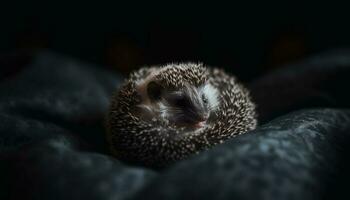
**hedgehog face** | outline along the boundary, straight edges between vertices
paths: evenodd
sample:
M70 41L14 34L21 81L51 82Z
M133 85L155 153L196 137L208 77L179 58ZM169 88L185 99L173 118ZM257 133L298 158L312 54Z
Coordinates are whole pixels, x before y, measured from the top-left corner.
M191 155L210 148L228 139L244 133L255 128L257 124L254 104L251 100L247 89L240 84L235 78L216 68L207 68L200 64L186 63L172 64L164 66L143 68L131 74L129 78L112 100L107 120L107 132L111 147L116 157L129 162L157 168L167 166L175 161L184 159Z
M206 125L211 114L216 108L218 105L218 99L217 90L212 86L208 82L198 87L188 84L184 84L184 86L180 88L174 89L165 89L160 85L154 82L150 82L148 85L148 93L149 97L154 104L157 105L159 115L163 118L176 125L177 126L182 126L190 128L201 128Z

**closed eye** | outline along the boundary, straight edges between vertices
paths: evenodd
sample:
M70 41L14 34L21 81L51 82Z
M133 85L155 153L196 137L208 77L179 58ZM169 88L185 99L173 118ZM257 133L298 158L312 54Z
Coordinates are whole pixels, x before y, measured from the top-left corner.
M202 95L202 100L205 105L206 103L207 105L208 101L207 97L203 94Z

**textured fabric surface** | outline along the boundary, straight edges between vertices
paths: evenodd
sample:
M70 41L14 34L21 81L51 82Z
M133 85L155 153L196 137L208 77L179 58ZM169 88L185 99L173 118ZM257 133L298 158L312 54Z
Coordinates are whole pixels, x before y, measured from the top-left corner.
M110 156L106 143L103 120L108 107L111 94L121 82L122 78L108 71L67 57L48 52L43 52L35 56L29 66L10 78L0 81L0 199L83 199L87 200L118 199L314 199L334 199L347 195L348 163L350 123L349 96L343 90L347 88L350 62L350 51L338 51L320 55L271 73L249 84L253 96L258 105L261 124L256 130L229 140L222 144L162 170L156 170L125 164Z

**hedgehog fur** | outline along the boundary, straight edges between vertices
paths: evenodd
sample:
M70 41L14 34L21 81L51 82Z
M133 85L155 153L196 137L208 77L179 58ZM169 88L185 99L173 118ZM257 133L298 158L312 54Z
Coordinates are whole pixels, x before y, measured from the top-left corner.
M202 64L188 63L181 63L155 67L145 67L133 72L117 92L116 91L112 97L110 108L106 118L107 134L108 139L113 154L119 159L130 163L152 167L164 167L175 162L186 158L223 142L228 139L255 129L257 122L256 118L255 105L251 100L248 90L232 76L217 68L206 67ZM160 73L154 75L153 78L161 83L164 87L173 88L180 88L187 84L198 86L206 82L208 82L219 91L218 96L220 100L218 108L215 112L216 118L210 125L202 129L190 132L184 130L184 129L172 126L166 121L159 118L154 118L150 121L146 121L137 116L133 109L140 103L141 98L136 89L137 83L149 77L152 71L161 69Z

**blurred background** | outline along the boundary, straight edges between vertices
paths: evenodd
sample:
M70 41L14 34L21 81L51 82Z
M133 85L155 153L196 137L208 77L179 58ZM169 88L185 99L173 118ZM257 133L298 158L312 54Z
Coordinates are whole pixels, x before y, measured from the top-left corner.
M346 6L318 2L310 5L293 3L273 4L269 5L265 3L244 5L240 3L223 4L198 2L179 5L167 2L163 3L140 3L136 2L128 3L115 2L107 4L101 1L91 2L75 2L51 1L45 4L34 4L30 2L14 3L8 6L1 6L0 57L1 77L10 76L23 68L32 55L44 48L67 55L111 69L116 72L127 73L131 70L144 65L161 64L171 62L192 61L225 68L239 77L242 81L249 81L270 71L313 54L330 49L343 48L350 45L350 38L349 15Z

